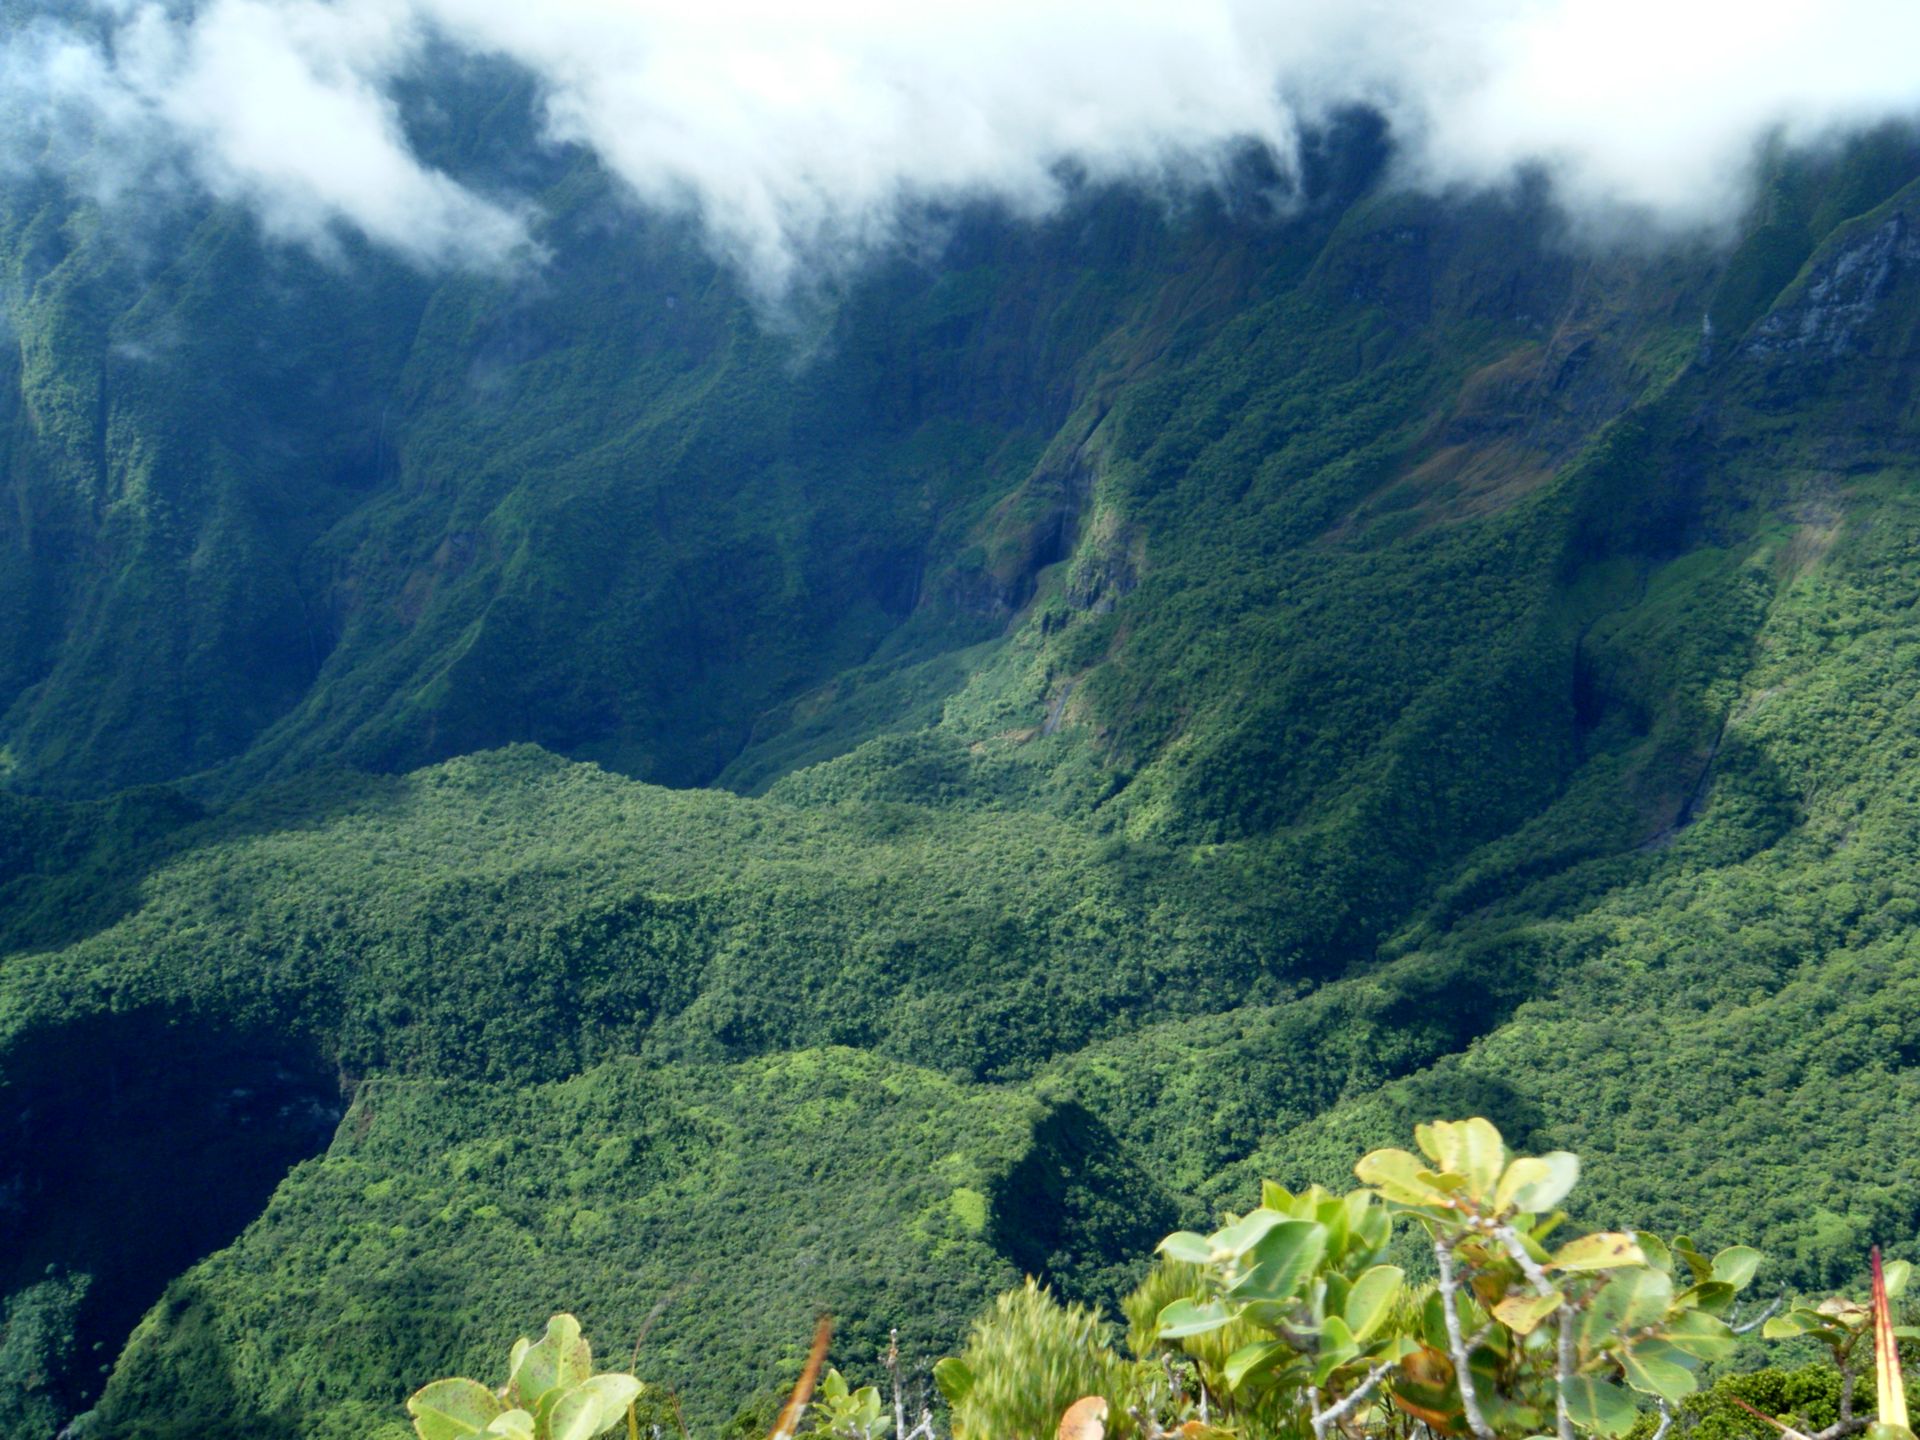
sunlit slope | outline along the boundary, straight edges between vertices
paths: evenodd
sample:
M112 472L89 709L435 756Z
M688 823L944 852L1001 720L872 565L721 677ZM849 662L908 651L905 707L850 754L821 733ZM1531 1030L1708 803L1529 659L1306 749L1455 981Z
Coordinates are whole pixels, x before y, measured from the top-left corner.
M608 1350L682 1281L649 1346L704 1422L775 1384L814 1304L845 1305L860 1345L895 1319L931 1348L990 1287L1023 1268L1101 1298L1151 1228L1244 1197L1253 1176L1322 1173L1434 1112L1484 1111L1530 1147L1564 1143L1592 1159L1595 1204L1773 1244L1781 1279L1813 1283L1869 1238L1912 1246L1910 1150L1883 1118L1912 1088L1912 691L1920 207L1908 143L1886 135L1821 161L1789 160L1734 250L1596 255L1569 243L1539 203L1416 199L1335 181L1300 215L1161 215L1108 196L1037 236L963 227L948 261L869 279L801 339L762 328L681 236L587 228L544 288L307 273L211 216L180 250L260 299L249 332L199 324L231 296L165 271L186 363L148 381L159 286L51 196L11 212L9 262L32 279L7 427L10 749L18 785L84 793L204 770L191 786L74 803L17 797L4 812L0 1117L80 1102L114 1046L206 1066L276 1064L353 1106L234 1244L178 1278L114 1370L96 1436L378 1433L409 1380L472 1366L561 1303L593 1316ZM0 1365L95 1397L59 1331L113 1216L31 1210ZM259 375L240 354L283 355L275 382L207 406L209 377ZM301 667L245 626L272 615L316 639ZM341 290L338 325L311 326L321 284Z

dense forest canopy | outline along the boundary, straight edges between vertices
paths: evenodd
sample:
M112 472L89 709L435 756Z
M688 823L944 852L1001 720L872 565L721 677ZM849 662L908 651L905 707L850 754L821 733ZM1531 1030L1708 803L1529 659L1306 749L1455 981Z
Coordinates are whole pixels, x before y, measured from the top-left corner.
M1766 1252L1768 1284L1807 1297L1857 1285L1867 1248L1920 1260L1920 751L1920 131L1890 122L1810 145L1778 136L1726 232L1628 244L1585 230L1542 174L1472 190L1412 186L1392 113L1335 108L1306 127L1291 168L1255 146L1172 193L1069 171L1037 216L995 199L927 201L915 244L881 243L780 306L686 213L651 206L589 145L536 145L537 83L505 60L432 51L393 103L419 155L530 198L534 269L442 264L336 225L322 248L287 236L248 198L182 185L140 214L43 154L0 171L0 1432L113 1440L404 1437L403 1398L434 1375L493 1374L504 1342L569 1311L613 1354L652 1317L644 1370L705 1434L785 1392L822 1308L839 1317L834 1361L858 1389L892 1329L912 1366L956 1351L991 1298L1033 1276L1063 1305L1118 1307L1162 1237L1250 1209L1268 1179L1301 1194L1437 1115L1486 1115L1517 1149L1585 1157L1572 1225L1617 1221ZM42 34L43 7L0 0L10 35Z

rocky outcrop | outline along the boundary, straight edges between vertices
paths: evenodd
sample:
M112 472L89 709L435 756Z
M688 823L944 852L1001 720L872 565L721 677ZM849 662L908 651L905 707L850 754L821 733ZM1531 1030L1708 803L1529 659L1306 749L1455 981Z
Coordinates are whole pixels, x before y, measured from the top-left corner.
M1839 358L1862 349L1862 335L1906 270L1920 262L1920 231L1910 214L1897 212L1845 241L1818 265L1798 298L1762 319L1742 350L1749 357L1800 355L1819 359Z

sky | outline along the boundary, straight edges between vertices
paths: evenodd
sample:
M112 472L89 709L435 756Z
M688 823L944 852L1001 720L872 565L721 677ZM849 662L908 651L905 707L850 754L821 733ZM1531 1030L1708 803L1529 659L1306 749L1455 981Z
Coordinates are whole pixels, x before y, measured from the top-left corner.
M0 167L58 166L113 206L199 192L250 206L271 235L324 250L353 231L424 266L491 267L537 258L537 197L477 191L425 163L406 143L395 89L435 43L522 65L537 81L543 144L590 147L638 204L696 215L712 248L769 298L787 293L812 270L886 247L916 205L987 200L1035 217L1063 203L1062 170L1169 190L1209 184L1238 146L1262 145L1285 170L1302 131L1341 105L1372 104L1390 119L1402 185L1501 187L1523 169L1542 169L1571 217L1651 234L1710 231L1731 221L1749 197L1756 147L1771 134L1814 145L1888 117L1920 118L1920 2L1901 0L909 0L82 0L65 20L15 24L0 40Z

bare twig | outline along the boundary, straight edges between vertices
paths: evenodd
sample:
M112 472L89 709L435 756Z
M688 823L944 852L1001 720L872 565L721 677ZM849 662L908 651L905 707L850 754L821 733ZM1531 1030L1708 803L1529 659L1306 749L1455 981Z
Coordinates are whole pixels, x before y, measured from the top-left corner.
M1469 1356L1462 1333L1456 1303L1458 1289L1451 1243L1444 1239L1436 1239L1434 1245L1439 1275L1438 1282L1448 1340L1465 1418L1477 1440L1495 1440L1495 1435L1480 1409L1469 1366Z
M1738 1396L1729 1397L1737 1405L1776 1429L1788 1440L1811 1440L1804 1433L1767 1414Z
M1575 1369L1576 1349L1572 1310L1562 1295L1557 1327L1556 1384L1555 1389L1556 1429L1558 1440L1574 1440L1574 1431L1566 1391ZM1502 1224L1494 1230L1509 1255L1521 1269L1540 1297L1545 1298L1558 1293L1541 1267L1527 1250L1519 1235L1511 1226Z
M1650 1440L1664 1440L1672 1426L1674 1415L1666 1400L1662 1399L1657 1402L1660 1420Z
M1330 1428L1355 1410L1394 1367L1394 1361L1384 1361L1373 1368L1354 1391L1340 1401L1323 1411L1317 1411L1311 1415L1311 1423L1316 1436L1323 1440ZM1314 1400L1317 1406L1317 1393Z
M823 1315L818 1322L812 1345L802 1373L779 1416L769 1440L793 1440L812 1394L826 1355L832 1332L832 1317Z
M889 1336L889 1345L881 1357L889 1379L889 1386L895 1418L894 1436L899 1440L903 1440L907 1432L904 1394L902 1389L899 1371L900 1359L897 1328L891 1328Z
M1757 1329L1782 1308L1787 1297L1783 1294L1777 1297L1758 1314L1751 1319L1740 1323L1730 1325L1731 1332L1737 1335L1747 1334Z
M1127 1411L1134 1421L1139 1435L1145 1440L1160 1440L1169 1433L1159 1424L1157 1416L1144 1406L1136 1405Z
M629 1372L637 1371L637 1362L641 1348L651 1329L671 1303L694 1285L700 1283L704 1276L700 1272L687 1277L672 1288L657 1301L642 1322L635 1340L630 1360Z

